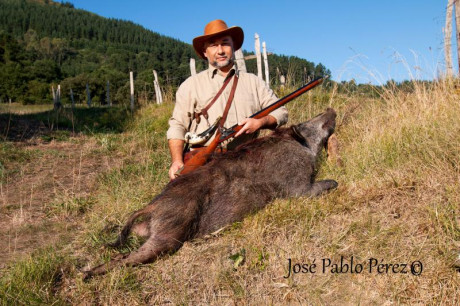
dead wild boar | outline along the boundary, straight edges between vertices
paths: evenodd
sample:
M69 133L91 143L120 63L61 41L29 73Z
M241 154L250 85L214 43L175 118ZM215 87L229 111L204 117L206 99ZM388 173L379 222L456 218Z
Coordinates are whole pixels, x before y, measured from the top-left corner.
M335 128L335 111L330 108L323 113L304 123L277 130L269 136L257 139L241 146L235 150L213 156L210 162L192 172L179 177L167 185L161 194L154 198L150 204L131 215L113 246L123 245L131 231L146 238L145 242L138 250L126 255L121 255L107 263L95 267L85 272L85 278L104 273L115 266L132 266L154 261L158 256L179 249L185 241L211 233L227 225L240 220L249 213L259 210L278 197L315 196L337 187L337 182L330 180L314 181L317 157Z

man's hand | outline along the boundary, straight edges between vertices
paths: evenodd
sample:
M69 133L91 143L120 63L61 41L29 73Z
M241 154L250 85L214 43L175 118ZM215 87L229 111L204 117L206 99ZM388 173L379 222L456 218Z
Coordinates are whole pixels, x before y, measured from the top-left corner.
M168 141L168 145L170 150L171 155L172 163L169 170L169 176L172 181L176 178L175 174L180 168L184 166L183 158L182 157L182 153L184 145L184 140L175 139L171 139Z
M251 118L247 118L242 121L239 125L243 125L242 129L234 136L237 137L243 134L248 134L253 133L262 128L272 128L276 127L277 121L273 116L269 115L259 119Z
M175 174L184 166L184 163L179 161L175 161L177 162L173 162L169 170L169 176L171 180L173 180L177 177L176 176Z

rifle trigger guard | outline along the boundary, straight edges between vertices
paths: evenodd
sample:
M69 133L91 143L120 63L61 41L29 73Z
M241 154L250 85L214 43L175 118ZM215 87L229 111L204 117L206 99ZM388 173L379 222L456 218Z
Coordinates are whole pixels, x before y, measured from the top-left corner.
M220 138L220 140L223 140L230 136L230 135L234 133L234 130L231 128L229 128L219 127L220 135L221 133Z

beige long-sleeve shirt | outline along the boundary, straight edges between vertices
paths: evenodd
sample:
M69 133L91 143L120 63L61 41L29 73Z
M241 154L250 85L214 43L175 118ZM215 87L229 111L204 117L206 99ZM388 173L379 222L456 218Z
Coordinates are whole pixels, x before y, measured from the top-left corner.
M215 122L216 119L223 114L231 89L233 81L232 79L223 92L213 105L208 111L209 117L207 121L202 115L199 125L189 114L200 111L207 106L221 88L226 78L219 74L219 70L211 66L208 69L190 77L181 84L176 94L176 104L172 116L169 120L169 127L167 134L167 139L179 139L183 140L190 124L190 131L198 134L202 132ZM278 99L271 89L259 78L253 74L240 71L236 71L239 78L233 101L227 116L224 126L227 128L239 123L244 119L249 117L258 111L278 100ZM285 107L282 107L269 114L276 119L278 126L285 124L288 118L288 113ZM258 135L241 135L226 146L232 148ZM204 145L207 145L213 140L211 139Z

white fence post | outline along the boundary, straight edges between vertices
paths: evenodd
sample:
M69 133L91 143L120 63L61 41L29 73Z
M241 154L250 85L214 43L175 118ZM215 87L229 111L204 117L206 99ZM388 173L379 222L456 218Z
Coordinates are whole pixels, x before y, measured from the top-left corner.
M108 106L111 107L112 105L110 97L110 83L111 82L107 81L106 92L107 90L106 101Z
M237 66L239 71L242 71L247 72L246 66L245 64L244 55L241 49L241 48L235 51L235 58Z
M56 94L57 98L57 102L60 106L61 102L61 88L60 83L57 88L57 96Z
M130 71L130 103L131 112L134 112L134 88L133 73L134 72Z
M190 58L190 68L191 74L192 76L196 75L196 67L195 60L194 58Z
M456 38L457 48L458 68L458 72L460 76L460 1L458 0L456 0L455 5L455 11L456 31Z
M52 85L52 90L53 102L53 106L54 110L58 110L61 106L60 91L60 85L57 86L56 90L54 89L54 85Z
M260 43L259 36L256 32L255 34L255 48L257 63L257 76L262 79L263 79L262 74L261 54L260 49Z
M154 89L155 91L157 104L162 104L163 102L163 100L160 86L159 85L158 79L158 75L156 71L157 70L153 70L154 78Z
M70 93L72 105L72 109L75 107L74 96L72 88L70 88Z
M280 77L281 89L284 89L285 87L285 80L286 80L284 75L281 75Z
M451 46L452 24L452 14L454 3L455 0L448 0L447 10L446 15L446 22L444 30L444 35L445 33L444 39L445 53L446 73L448 77L452 77L453 75L452 55L451 50Z
M91 98L90 91L88 83L86 83L86 87L87 99L87 103L88 107L91 107Z
M264 42L262 43L263 51L264 64L265 74L265 80L268 87L270 84L269 72L268 59L266 48L266 43Z
M52 90L53 104L56 104L56 92L54 88L54 85L52 85Z

